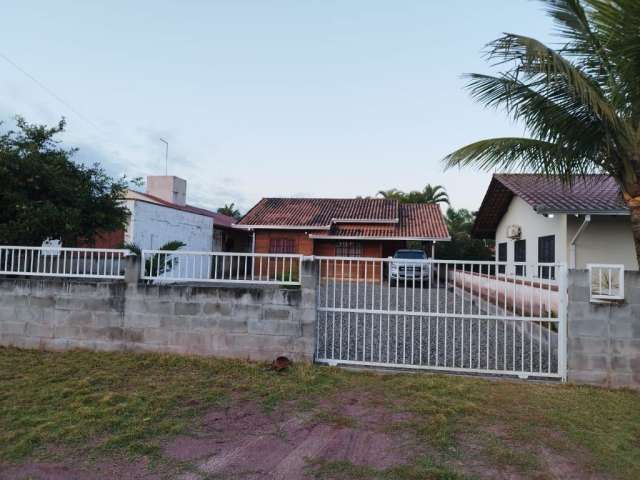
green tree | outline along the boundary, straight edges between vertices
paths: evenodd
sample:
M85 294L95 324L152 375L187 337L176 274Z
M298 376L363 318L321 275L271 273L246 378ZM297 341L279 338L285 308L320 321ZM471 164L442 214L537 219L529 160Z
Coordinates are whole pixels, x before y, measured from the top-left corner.
M232 217L236 219L240 219L242 215L241 215L240 211L236 208L234 203L229 203L231 204L225 204L224 206L217 209L217 213L223 214Z
M384 198L396 200L402 203L444 203L449 204L449 198L443 186L437 185L433 186L428 183L422 191L413 190L415 191L406 192L396 189L382 190L377 193Z
M65 123L64 118L54 127L29 124L21 117L17 117L17 129L0 134L0 176L2 183L0 190L0 244L38 245L48 237L62 239L64 245L73 245L80 240L91 243L99 231L111 231L125 227L129 213L122 201L127 184L126 179L115 180L108 176L98 164L89 167L75 163L70 159L77 149L62 149L55 137L64 131Z
M488 59L500 67L502 72L496 75L470 74L468 87L474 99L489 107L501 107L511 119L522 122L529 136L485 139L458 149L445 158L447 167L472 165L488 170L498 168L527 171L558 176L568 183L575 178L592 172L603 172L612 176L619 184L631 214L631 222L637 257L640 261L640 4L637 0L545 0L548 14L552 17L562 42L558 49L552 49L534 38L508 33L489 44Z
M494 255L491 242L473 238L471 232L475 219L475 215L471 212L465 209L456 209L449 207L446 212L445 219L451 238L451 242L438 242L436 248L436 258L440 259L467 260L489 260L493 259Z

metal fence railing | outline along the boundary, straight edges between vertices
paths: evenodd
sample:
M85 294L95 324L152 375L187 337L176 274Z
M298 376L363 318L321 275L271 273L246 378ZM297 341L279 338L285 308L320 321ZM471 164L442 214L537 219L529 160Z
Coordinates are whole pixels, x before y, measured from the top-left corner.
M130 254L129 250L119 249L71 248L61 247L0 246L0 275L14 275L33 276L120 279L124 278L125 257Z
M361 364L386 367L415 368L508 375L564 378L566 367L566 333L565 266L561 264L539 264L434 260L410 260L383 258L316 257L319 263L318 276L318 309L316 357L319 362L334 364Z
M300 276L302 255L284 254L235 253L221 252L200 252L149 250L143 250L141 261L141 279L161 282L204 282L300 285Z

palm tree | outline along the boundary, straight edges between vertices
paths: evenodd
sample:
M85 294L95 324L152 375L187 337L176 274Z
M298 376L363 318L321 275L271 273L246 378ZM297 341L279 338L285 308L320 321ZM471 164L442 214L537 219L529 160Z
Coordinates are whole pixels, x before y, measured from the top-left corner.
M152 273L155 275L160 275L171 270L178 260L167 253L156 253L146 258L145 263L145 275L149 275ZM183 241L173 240L162 245L158 250L165 252L168 251L176 251L187 245ZM121 244L123 248L129 250L140 258L142 257L142 250L138 244L131 242Z
M420 203L446 203L448 206L450 203L449 198L447 193L443 186L439 185L434 186L427 184L421 194L424 201Z
M444 159L447 167L472 165L488 170L498 167L508 170L519 170L559 176L568 184L575 177L597 172L609 174L618 182L630 212L637 257L640 261L640 2L636 0L545 0L548 13L552 18L564 43L556 51L531 37L508 33L489 44L488 59L506 70L496 75L469 74L468 88L475 99L489 107L502 107L511 119L523 122L529 136L485 139L458 149Z
M379 195L385 199L389 199L401 201L405 198L406 194L406 193L401 191L401 190L393 188L393 189L386 190L382 190L378 191L378 195Z
M217 209L217 213L223 214L234 218L237 219L241 218L242 215L241 215L240 211L236 208L234 203L229 203L231 204L225 204L224 207L221 207Z
M379 191L378 194L379 195L386 199L396 200L402 203L444 203L449 204L449 198L443 186L437 185L433 186L428 183L422 191L413 190L407 193L397 189L383 190Z

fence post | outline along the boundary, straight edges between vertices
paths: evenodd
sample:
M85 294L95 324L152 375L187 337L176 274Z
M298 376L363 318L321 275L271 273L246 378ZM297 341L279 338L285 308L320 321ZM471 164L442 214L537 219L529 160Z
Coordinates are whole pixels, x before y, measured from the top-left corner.
M568 322L568 281L569 271L564 263L559 268L560 272L558 284L558 365L558 372L562 377L562 381L567 382L567 344Z
M125 276L125 282L127 286L136 286L140 279L140 258L136 254L132 253L126 257Z
M316 331L318 283L318 272L317 267L318 263L313 256L306 256L301 258L300 276L302 299L302 306L303 310L302 317L302 332L308 349L306 355L312 362L315 359L316 349L316 343L318 339Z

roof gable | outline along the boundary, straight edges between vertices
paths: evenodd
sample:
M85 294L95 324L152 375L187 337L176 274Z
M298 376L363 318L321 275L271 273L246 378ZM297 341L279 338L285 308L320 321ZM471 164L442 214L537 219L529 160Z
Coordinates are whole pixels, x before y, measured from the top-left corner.
M493 236L514 195L520 197L532 207L538 214L556 213L605 215L628 214L628 209L624 203L618 186L614 179L606 175L595 175L576 176L570 184L565 184L559 176L548 176L533 174L494 174L477 215L472 232L474 236L484 238Z

